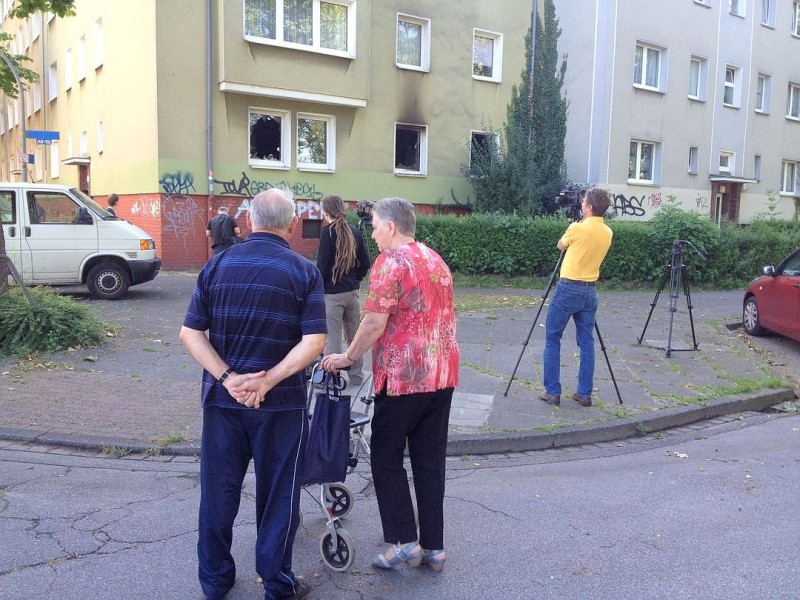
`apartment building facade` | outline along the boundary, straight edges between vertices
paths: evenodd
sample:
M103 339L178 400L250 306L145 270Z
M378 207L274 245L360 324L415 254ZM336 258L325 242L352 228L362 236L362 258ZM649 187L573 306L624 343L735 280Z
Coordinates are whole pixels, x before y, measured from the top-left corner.
M29 67L41 76L23 92L24 111L19 100L3 98L0 131L0 178L47 182L68 184L87 189L96 198L119 193L118 215L140 226L155 238L166 268L201 266L209 256L205 225L221 204L227 205L244 230L250 198L263 189L281 185L293 190L303 222L291 244L306 255L315 253L321 220L319 199L332 193L354 202L401 195L426 210L467 200L471 190L460 169L468 163L472 139L482 141L488 124L502 126L512 89L524 67L524 36L530 24L531 2L509 0L502 11L482 0L398 0L378 2L367 0L140 0L135 3L76 0L76 16L63 19L38 14L23 22L7 18L13 0L2 0L3 30L15 36L7 52L30 56ZM49 132L21 140L21 119L27 132Z
M640 0L556 0L556 10L562 32L559 44L568 64L564 88L569 102L567 160L570 180L597 183L613 193L612 211L621 218L648 219L663 205L670 202L716 219L725 218L737 223L748 223L762 215L777 214L786 219L797 218L800 207L800 2L793 0L673 0L669 2L644 2Z

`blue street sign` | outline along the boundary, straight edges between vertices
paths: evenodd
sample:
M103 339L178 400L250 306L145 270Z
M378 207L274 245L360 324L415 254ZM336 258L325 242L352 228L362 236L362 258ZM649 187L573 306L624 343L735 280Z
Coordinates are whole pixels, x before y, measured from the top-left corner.
M38 143L50 143L54 140L59 140L60 136L59 132L55 131L39 130L28 130L26 133L26 137L36 139Z

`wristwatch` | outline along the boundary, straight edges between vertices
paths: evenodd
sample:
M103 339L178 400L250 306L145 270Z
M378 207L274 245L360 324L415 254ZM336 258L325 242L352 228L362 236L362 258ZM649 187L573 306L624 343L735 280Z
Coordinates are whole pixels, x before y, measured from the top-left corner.
M226 381L232 371L232 368L228 368L217 380L217 381L221 386Z

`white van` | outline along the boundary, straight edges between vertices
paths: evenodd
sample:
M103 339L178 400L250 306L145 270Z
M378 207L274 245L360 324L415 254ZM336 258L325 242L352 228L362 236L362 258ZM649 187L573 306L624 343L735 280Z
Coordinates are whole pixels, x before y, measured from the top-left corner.
M161 260L156 255L154 240L143 230L114 216L77 189L62 185L22 183L0 183L0 212L7 253L27 285L60 285L85 283L93 296L104 299L115 300L124 296L130 286L153 280L160 270Z

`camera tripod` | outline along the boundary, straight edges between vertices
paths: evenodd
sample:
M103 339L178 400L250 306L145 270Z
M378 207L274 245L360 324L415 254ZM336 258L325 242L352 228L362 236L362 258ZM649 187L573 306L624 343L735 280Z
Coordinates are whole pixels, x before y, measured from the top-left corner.
M687 304L693 344L693 348L674 349L677 351L686 351L697 350L699 346L696 339L695 331L692 314L692 307L689 280L684 259L686 246L690 247L705 261L706 257L689 240L675 240L672 245L670 260L666 267L653 301L648 316L637 344L641 345L646 330L660 295L664 288L668 274L670 278L670 312L667 344L666 349L666 357L670 357L673 350L671 346L673 327L674 315L677 310L677 300L679 296L679 290L683 290Z
M503 396L507 396L516 373L528 344L533 333L546 300L552 287L557 274L563 261L566 250L560 252L561 253L549 280L548 284L542 296L540 305L525 341L523 342L523 346ZM596 320L595 321L594 327L602 351L604 355L617 395L620 404L624 404L612 369L607 351Z
M367 216L367 217L359 217L358 229L361 234L365 244L367 248L370 264L372 264L373 260L372 252L369 241L371 234L372 225L371 224L371 217Z

